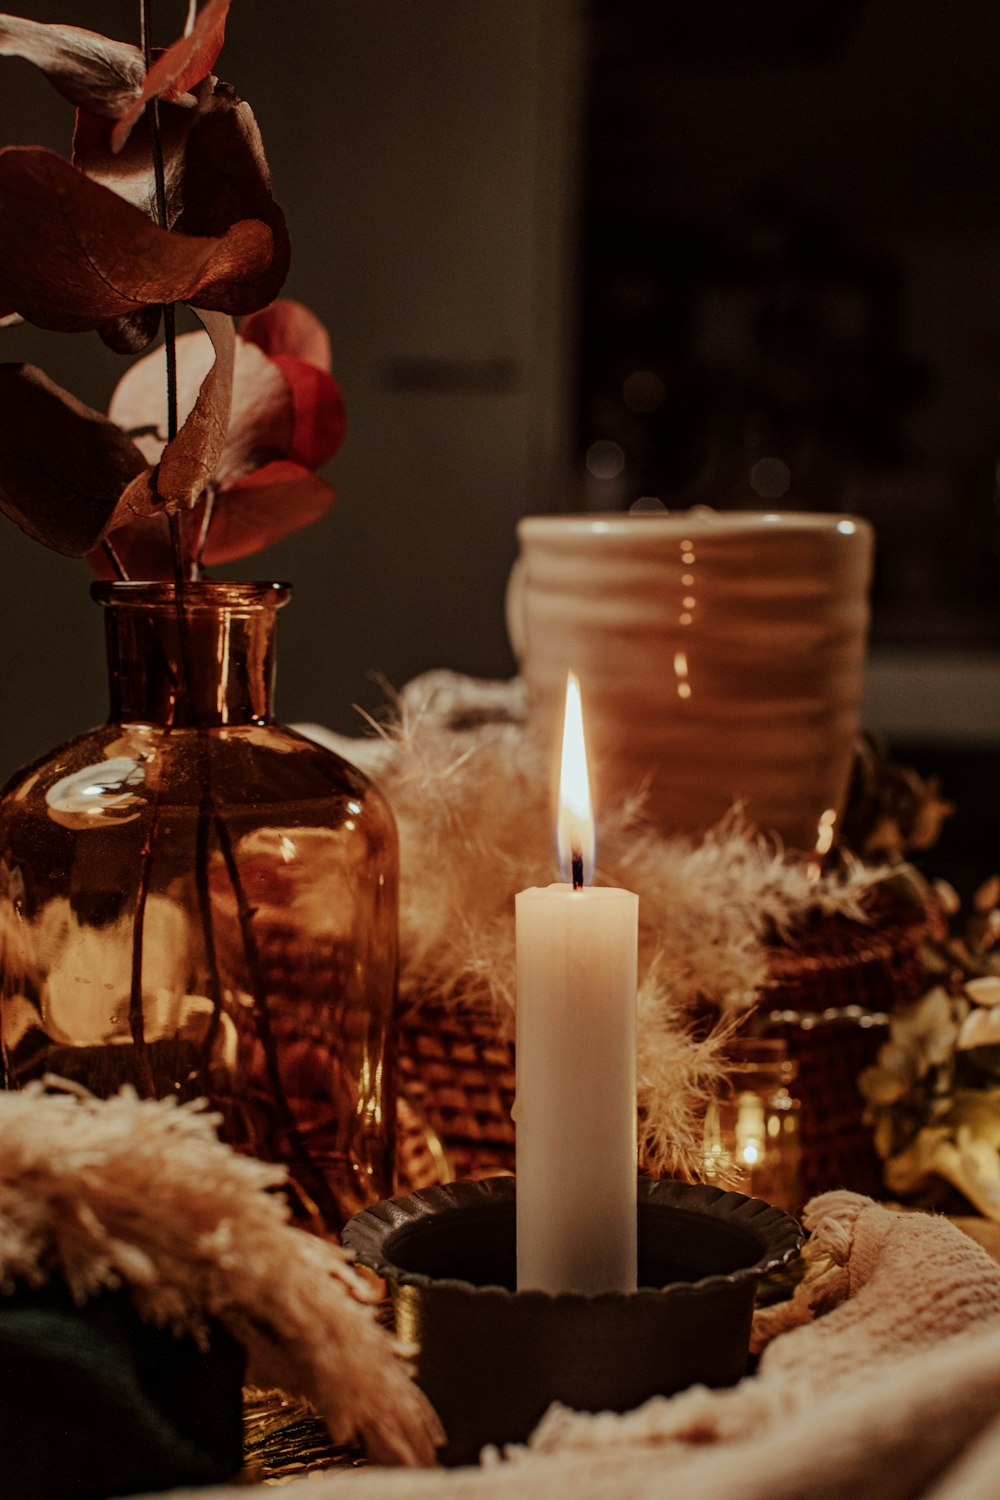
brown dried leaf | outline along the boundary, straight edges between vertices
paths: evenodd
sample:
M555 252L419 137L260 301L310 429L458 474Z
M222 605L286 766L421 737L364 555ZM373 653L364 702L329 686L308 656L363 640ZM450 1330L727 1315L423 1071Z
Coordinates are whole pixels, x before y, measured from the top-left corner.
M103 342L116 353L131 354L140 352L147 347L158 331L163 310L158 304L145 307L132 314L101 324L97 330Z
M31 537L67 556L84 556L103 536L123 489L144 466L143 455L116 425L56 385L36 367L20 364L0 364L0 508Z
M150 464L125 488L107 528L112 531L160 508L169 512L193 507L213 480L226 440L231 402L235 348L235 330L231 319L220 314L198 311L210 339L199 345L208 357L198 368L194 360L187 360L184 389L178 391L179 399L187 400L195 378L199 389L175 438L164 447L156 438L138 440L136 446L142 448ZM157 402L143 406L142 426L166 420L164 386L160 385ZM134 368L146 367L139 378L139 384L151 380L158 361L150 356ZM121 419L123 409L128 415L129 403L113 404L111 414Z
M299 465L283 461L266 466L216 497L204 558L206 566L216 566L249 556L324 515L336 498L331 486ZM172 549L165 517L158 515L135 520L114 533L113 544L131 579L171 578L173 572ZM112 576L107 560L99 549L90 555L89 562L101 576ZM188 538L200 529L201 507L190 516L181 516Z
M213 77L197 85L195 110L181 110L164 103L160 111L168 226L190 235L221 236L240 220L257 219L271 227L274 238L274 258L258 289L260 305L276 297L287 275L290 251L285 221L272 199L270 175L258 127L249 105L228 85ZM109 188L155 219L156 199L148 121L140 120L125 149L117 156L111 149L111 123L79 110L74 140L73 161L87 176Z
M247 476L217 497L204 555L206 565L211 566L233 561L259 551L318 519L333 506L336 496L332 486L303 466L289 461L280 461L268 465Z
M40 68L63 97L102 116L117 118L140 97L147 76L142 55L138 48L74 26L42 23L3 13L0 17L0 56L18 56Z
M191 31L174 42L157 60L146 75L141 92L120 117L113 131L112 146L116 152L123 148L134 125L150 100L163 96L169 99L177 99L210 74L224 42L226 20L231 0L209 0L196 17Z
M118 156L113 153L110 144L113 122L85 109L77 109L73 139L72 164L93 180L110 189L154 220L157 216L156 185L149 125L145 117L139 122L126 147ZM174 205L177 182L182 169L188 136L196 121L199 106L196 102L195 108L187 110L165 105L161 111L160 121L169 227L173 227L177 214Z
M112 541L115 552L129 579L136 581L149 581L174 578L173 549L168 521L164 512L132 521L115 532ZM88 554L87 560L99 577L114 581L118 576L103 548L99 546Z
M256 309L269 295L283 258L269 227L258 220L242 220L219 237L197 237L161 230L140 211L51 152L35 147L11 147L0 150L0 218L6 230L0 238L0 297L30 321L56 331L81 331L127 315L148 304L184 301L216 311L242 312Z

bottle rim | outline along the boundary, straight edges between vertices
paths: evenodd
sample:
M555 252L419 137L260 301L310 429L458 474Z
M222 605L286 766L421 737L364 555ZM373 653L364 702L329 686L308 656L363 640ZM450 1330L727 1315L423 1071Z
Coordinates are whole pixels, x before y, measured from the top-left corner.
M184 610L256 609L262 607L279 608L289 601L292 590L291 583L276 581L231 581L208 580L187 581L180 587L173 581L160 580L156 581L96 581L91 586L91 597L103 607L180 608Z

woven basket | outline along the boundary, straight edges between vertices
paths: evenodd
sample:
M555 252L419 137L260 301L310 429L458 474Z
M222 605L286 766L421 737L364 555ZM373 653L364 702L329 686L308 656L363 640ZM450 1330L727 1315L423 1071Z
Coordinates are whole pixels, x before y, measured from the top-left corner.
M881 1167L863 1116L864 1103L856 1083L861 1072L873 1063L884 1040L893 1008L916 998L924 983L919 947L932 931L932 918L924 908L900 905L884 895L873 905L868 925L834 917L801 934L795 945L774 945L770 955L770 978L761 990L752 1029L756 1034L781 1038L798 1069L795 1092L800 1101L801 1187L803 1202L818 1192L839 1186L876 1196L883 1190Z
M754 1034L781 1037L798 1069L794 1091L800 1100L802 1202L815 1193L838 1186L877 1195L881 1190L881 1175L857 1086L858 1074L876 1059L894 1005L915 998L921 986L920 946L930 929L930 917L920 909L896 905L886 896L873 906L870 924L831 918L802 933L795 945L775 943L770 952L770 977L762 989L750 1028ZM513 1044L499 1039L491 1022L429 1005L402 1017L399 1034L400 1118L399 1178L411 1189L451 1178L485 1176L514 1170L514 1129L510 1116L514 1092Z

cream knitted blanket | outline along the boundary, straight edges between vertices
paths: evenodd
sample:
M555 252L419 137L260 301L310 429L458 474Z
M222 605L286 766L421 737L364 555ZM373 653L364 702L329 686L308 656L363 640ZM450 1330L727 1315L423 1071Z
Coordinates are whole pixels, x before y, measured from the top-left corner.
M757 1315L755 1345L763 1351L758 1372L730 1391L695 1388L669 1399L655 1399L627 1416L589 1416L552 1409L528 1445L505 1458L486 1454L484 1466L445 1473L379 1469L296 1481L280 1493L303 1500L597 1500L865 1500L996 1500L1000 1495L1000 1264L943 1218L891 1212L858 1195L838 1191L815 1198L808 1208L808 1271L792 1302ZM247 1500L245 1487L201 1491L202 1500Z

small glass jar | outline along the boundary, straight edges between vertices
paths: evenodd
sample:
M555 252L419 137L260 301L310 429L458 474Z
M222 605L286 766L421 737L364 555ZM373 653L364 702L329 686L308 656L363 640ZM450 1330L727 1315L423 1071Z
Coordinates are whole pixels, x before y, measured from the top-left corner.
M731 1064L724 1090L708 1105L704 1122L702 1156L703 1181L760 1198L791 1213L800 1208L800 1181L799 1101L789 1092L798 1070L782 1039L746 1037L735 1040L730 1049Z
M290 1167L296 1216L335 1231L354 1211L392 1192L395 1098L392 1033L397 963L397 841L389 805L362 774L339 757L273 720L275 615L291 591L281 584L200 582L191 584L94 584L94 597L104 606L111 690L110 721L17 774L0 795L0 1051L5 1088L55 1074L105 1096L130 1083L142 1096L207 1097L221 1115L223 1135L237 1148Z

